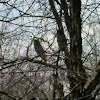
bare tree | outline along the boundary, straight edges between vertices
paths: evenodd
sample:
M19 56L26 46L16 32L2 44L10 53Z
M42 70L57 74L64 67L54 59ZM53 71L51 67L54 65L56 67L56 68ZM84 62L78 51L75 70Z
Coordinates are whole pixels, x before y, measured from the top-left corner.
M100 3L96 0L8 0L4 1L0 1L0 26L2 34L0 34L0 59L0 75L0 100L30 100L38 99L43 100L97 100L100 96L100 54L100 32L99 17L100 13L99 11ZM42 58L43 60L39 59Z

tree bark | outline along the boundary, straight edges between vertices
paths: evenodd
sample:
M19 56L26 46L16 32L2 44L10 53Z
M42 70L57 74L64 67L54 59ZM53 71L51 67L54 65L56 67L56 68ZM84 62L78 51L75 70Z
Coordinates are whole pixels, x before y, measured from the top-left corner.
M70 91L71 89L70 98L67 100L71 99L69 100L78 100L76 99L83 96L84 86L86 82L87 79L86 72L82 64L81 55L82 57L82 45L81 28L81 16L80 18L81 10L81 0L70 0L70 9L68 7L67 2L64 0L60 0L60 3L59 4L64 13L63 16L64 14L65 23L67 27L69 33L70 39L70 56L68 57L65 57L65 63L68 70L68 78L70 85ZM62 30L62 34L64 34L65 35L63 30L64 30L61 20L61 18L58 14L54 4L54 0L49 0L50 5L56 21L59 29ZM70 13L68 12L68 8L70 11ZM65 56L66 56L66 52L65 51Z

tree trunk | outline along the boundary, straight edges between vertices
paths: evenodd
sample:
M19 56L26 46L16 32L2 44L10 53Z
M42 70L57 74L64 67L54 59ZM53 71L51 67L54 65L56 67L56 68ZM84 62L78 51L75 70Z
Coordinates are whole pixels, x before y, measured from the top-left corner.
M66 27L69 33L70 41L70 49L68 52L68 48L64 50L65 58L65 64L67 68L67 77L69 81L70 88L70 92L69 95L66 96L62 99L67 100L95 100L96 94L99 93L100 88L96 88L97 86L100 87L99 85L100 83L100 62L98 65L98 70L96 70L96 73L94 79L90 81L88 85L87 86L88 80L86 79L88 79L86 70L85 70L81 59L82 57L82 44L81 27L81 0L68 0L68 4L66 0L49 0L49 3L57 24L58 26L58 30L62 33L59 33L59 37L61 35L66 40L65 38L64 27L62 23L62 16L65 22ZM56 9L55 4L59 5L62 13L63 11L63 16L58 13L58 9ZM65 44L67 48L67 44L65 41L64 46ZM59 40L58 38L59 41L56 42L61 42L60 38ZM59 48L60 43L58 43L59 45L58 44ZM94 91L95 89L95 93Z
M86 82L87 78L86 73L83 67L81 58L82 52L82 46L81 29L81 19L80 15L81 11L81 1L79 0L70 0L70 15L68 12L68 6L65 0L60 0L60 6L64 13L65 24L66 24L69 34L70 38L70 54L69 52L70 56L69 57L65 57L65 64L66 64L68 71L68 78L70 85L70 89L72 92L71 91L69 100L78 100L76 99L83 96L84 86ZM50 5L53 13L55 17L59 30L61 30L62 34L64 34L65 35L63 30L64 30L61 20L61 18L57 12L57 11L54 5L54 1L53 0L49 0ZM65 56L66 56L66 50L65 52ZM54 0L56 1L58 0ZM67 43L66 44L67 46Z

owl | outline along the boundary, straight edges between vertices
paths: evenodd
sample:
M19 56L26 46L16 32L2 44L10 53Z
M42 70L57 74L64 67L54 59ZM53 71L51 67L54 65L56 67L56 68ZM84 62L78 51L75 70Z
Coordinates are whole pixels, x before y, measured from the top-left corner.
M45 61L46 61L46 57L45 52L39 40L40 39L34 39L34 46L36 53L37 51L38 56L39 56Z

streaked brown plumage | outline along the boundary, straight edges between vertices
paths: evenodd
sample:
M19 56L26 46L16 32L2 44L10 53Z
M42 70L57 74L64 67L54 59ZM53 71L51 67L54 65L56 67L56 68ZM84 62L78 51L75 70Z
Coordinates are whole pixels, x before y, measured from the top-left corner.
M45 61L46 61L46 57L45 52L39 40L38 39L34 39L34 46L36 53L37 51L38 56L39 56Z

